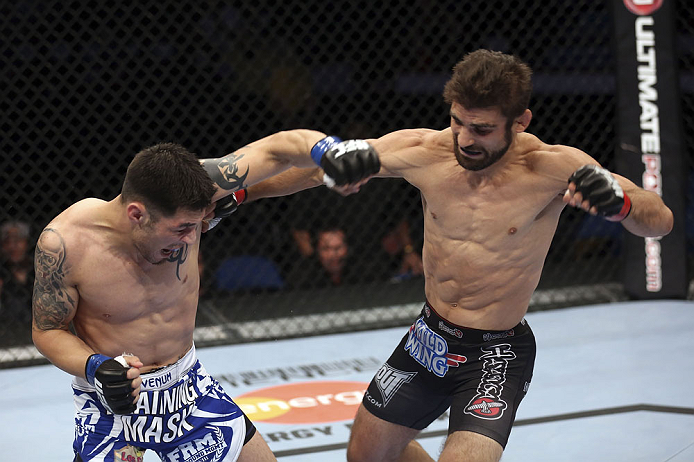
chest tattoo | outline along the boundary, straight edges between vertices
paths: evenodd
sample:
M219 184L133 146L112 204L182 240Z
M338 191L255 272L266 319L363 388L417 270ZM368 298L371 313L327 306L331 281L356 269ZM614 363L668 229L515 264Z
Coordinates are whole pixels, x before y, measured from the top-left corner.
M180 274L180 268L187 259L188 255L188 246L186 243L183 247L172 252L167 261L172 262L177 262L176 271L176 277L181 281Z

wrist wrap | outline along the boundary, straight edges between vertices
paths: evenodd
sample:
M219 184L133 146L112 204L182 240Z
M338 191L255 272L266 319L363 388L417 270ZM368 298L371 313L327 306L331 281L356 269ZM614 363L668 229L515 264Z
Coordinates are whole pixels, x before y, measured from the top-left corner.
M241 189L233 193L234 196L236 201L237 205L240 205L245 201L246 197L246 189Z
M100 354L92 354L86 362L85 367L85 376L88 382L92 385L94 385L94 382L96 371L103 362L113 358Z
M333 146L343 141L340 138L332 136L326 136L326 137L317 142L312 148L310 153L313 160L318 166L321 166L321 160L324 154L333 147Z
M626 193L623 193L623 197L624 201L623 206L617 214L611 216L605 217L606 220L616 222L620 222L627 218L631 210L632 206L631 201L629 197Z

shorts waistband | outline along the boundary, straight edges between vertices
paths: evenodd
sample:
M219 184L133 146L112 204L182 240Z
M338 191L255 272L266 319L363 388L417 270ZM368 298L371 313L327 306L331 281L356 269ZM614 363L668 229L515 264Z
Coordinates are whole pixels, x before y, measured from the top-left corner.
M197 362L195 346L193 345L189 351L180 359L175 363L156 370L141 374L142 382L141 390L157 390L166 389L184 377Z
M510 329L506 330L486 330L470 328L451 323L439 315L427 300L424 305L421 314L421 316L427 325L439 333L449 338L465 343L483 343L523 335L531 331L531 330L524 318L517 325Z
M146 373L141 374L142 381L141 390L158 390L165 389L176 383L188 373L197 363L197 359L195 345L193 345L184 356L174 363L170 365L162 367ZM80 377L73 378L73 386L82 390L93 391L94 387L85 380Z

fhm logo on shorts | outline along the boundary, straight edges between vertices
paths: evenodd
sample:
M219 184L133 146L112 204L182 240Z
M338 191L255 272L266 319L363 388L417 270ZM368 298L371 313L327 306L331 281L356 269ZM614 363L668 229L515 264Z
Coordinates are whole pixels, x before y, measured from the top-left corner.
M410 328L409 335L404 348L410 355L414 359L428 370L439 377L443 377L447 372L449 367L456 367L467 359L463 356L448 353L448 345L445 339L436 333L424 322L423 318L419 318Z
M196 462L202 460L213 462L217 462L221 460L227 446L222 432L219 427L209 425L204 426L211 431L202 438L192 440L181 444L171 452L166 455L164 460L167 462Z
M383 398L383 406L385 407L403 384L410 382L417 372L406 372L396 369L385 363L378 371L376 374L376 383L380 391Z
M482 368L482 377L476 394L469 403L464 410L465 413L481 418L489 420L495 420L500 418L507 407L507 403L500 398L503 390L503 385L506 379L506 373L509 361L516 358L515 353L511 351L511 345L507 344L500 344L486 347L480 347L483 353L479 359L483 361Z

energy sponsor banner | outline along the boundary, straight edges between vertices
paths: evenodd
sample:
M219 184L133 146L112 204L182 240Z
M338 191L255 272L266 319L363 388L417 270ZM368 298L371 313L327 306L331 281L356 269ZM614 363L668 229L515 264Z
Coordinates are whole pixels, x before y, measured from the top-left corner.
M322 447L335 445L339 448L346 448L353 420L368 385L383 363L372 357L361 357L333 361L300 364L290 363L283 367L248 369L232 373L214 374L224 388L253 422L266 440L273 452L297 454L319 451ZM449 425L447 412L427 428L432 431L445 431Z
M256 390L237 396L234 400L253 422L261 422L291 424L313 424L328 423L353 419L364 395L368 382L337 381L316 381L285 384Z
M673 231L665 237L643 238L625 232L624 286L628 295L636 299L685 298L687 290L685 239L685 188L684 147L679 99L679 85L673 40L674 22L674 0L614 0L618 105L618 136L616 151L616 171L645 189L659 194L674 213L675 223Z
M382 367L398 343L408 331L406 326L382 330L325 336L198 349L199 359L210 373L250 418L278 457L288 456L299 461L303 454L339 453L338 460L346 458L346 448L354 417L369 383ZM427 430L445 433L448 427L448 412L431 424ZM382 382L388 393L392 391Z

